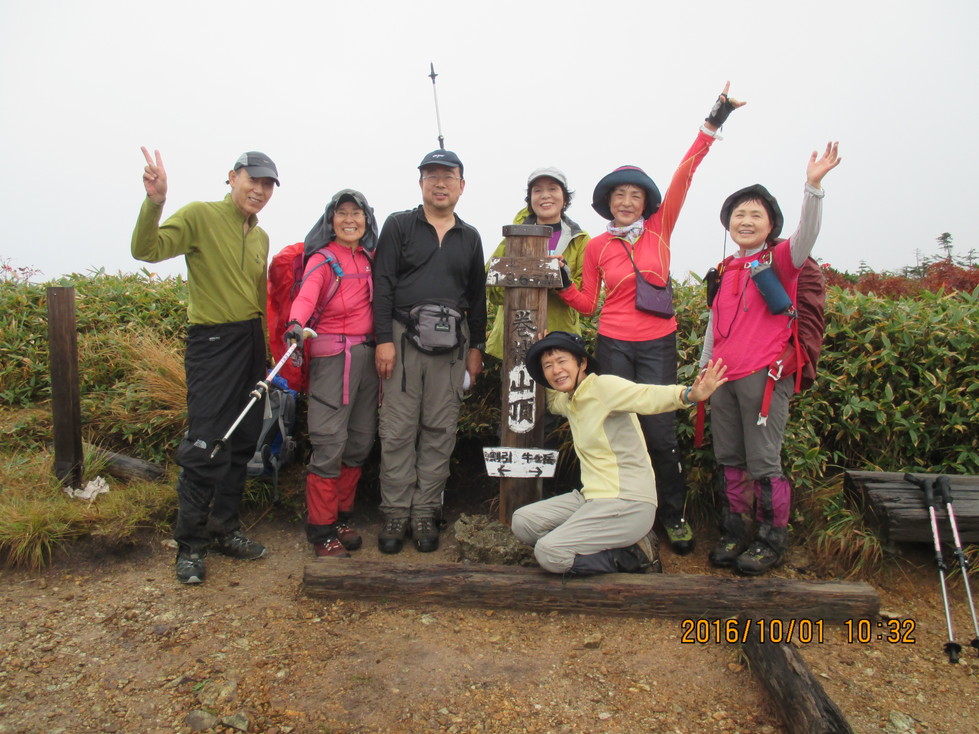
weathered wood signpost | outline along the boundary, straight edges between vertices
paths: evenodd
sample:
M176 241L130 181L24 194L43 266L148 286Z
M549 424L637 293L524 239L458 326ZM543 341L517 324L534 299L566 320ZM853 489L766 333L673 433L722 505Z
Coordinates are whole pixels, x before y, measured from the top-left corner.
M506 288L503 315L505 321L503 338L501 447L484 450L488 472L500 477L500 521L508 525L515 509L540 499L540 477L553 475L557 452L543 451L543 391L531 378L524 365L527 350L541 337L547 318L547 288L561 286L561 277L556 262L547 257L547 242L552 233L552 227L537 225L510 225L502 228L506 241L506 257L491 261L487 281L488 285Z
M83 452L81 436L81 417L77 351L77 336L75 306L75 291L73 287L47 287L49 360L52 389L52 411L54 435L54 472L66 487L80 488L82 484L83 468Z

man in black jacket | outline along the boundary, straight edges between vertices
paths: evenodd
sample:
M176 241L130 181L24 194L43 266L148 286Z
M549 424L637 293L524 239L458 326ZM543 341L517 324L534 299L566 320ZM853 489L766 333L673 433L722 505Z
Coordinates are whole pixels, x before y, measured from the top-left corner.
M374 265L374 302L377 370L384 383L379 425L382 452L380 478L384 526L379 536L379 549L386 553L399 553L410 530L418 551L433 552L440 545L437 517L453 451L464 384L473 383L481 370L486 326L485 287L482 244L478 232L455 215L455 206L465 187L462 163L454 152L441 149L427 154L419 165L423 202L418 208L390 215L381 230ZM438 314L434 331L457 336L455 346L444 346L442 353L431 353L424 345L426 334L412 310L429 303ZM421 331L417 341L411 338L416 331Z

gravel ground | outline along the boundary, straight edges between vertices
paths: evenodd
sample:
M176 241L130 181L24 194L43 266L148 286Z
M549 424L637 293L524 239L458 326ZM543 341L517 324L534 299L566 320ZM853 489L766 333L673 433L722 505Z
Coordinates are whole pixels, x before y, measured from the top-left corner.
M173 578L173 550L159 537L122 552L81 543L45 573L3 572L0 632L0 732L342 732L525 732L529 733L734 732L768 734L787 731L775 708L734 647L723 643L683 644L681 624L675 620L608 618L551 612L545 614L311 599L302 594L303 567L313 560L299 524L271 514L249 532L269 547L270 557L251 563L210 556L206 584L183 588ZM971 649L957 666L949 665L942 651L946 635L935 569L922 551L918 562L878 584L884 609L915 622L915 644L847 643L842 627L826 626L823 642L799 646L802 655L857 732L960 734L979 731L979 660ZM685 559L662 552L666 572L721 574L707 565L703 547ZM420 554L410 547L389 562L452 562L458 555L450 532L436 554ZM960 643L973 637L961 585L951 588ZM376 560L377 520L364 524L365 548L354 555ZM796 553L779 575L804 578L805 557Z

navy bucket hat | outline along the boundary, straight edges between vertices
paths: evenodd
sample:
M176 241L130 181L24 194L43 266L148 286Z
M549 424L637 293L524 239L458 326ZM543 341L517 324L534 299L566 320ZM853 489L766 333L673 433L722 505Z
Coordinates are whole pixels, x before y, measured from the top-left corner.
M739 203L754 200L760 201L767 211L772 224L772 230L768 237L768 241L774 241L781 232L784 221L782 213L775 197L761 184L755 184L739 190L730 195L723 204L720 213L720 220L725 230L729 229L732 212Z
M563 331L552 331L529 348L525 361L526 368L533 380L544 387L551 388L544 375L540 360L546 352L555 349L565 350L580 358L588 358L586 373L601 374L599 363L587 352L583 338L579 335Z
M609 205L609 198L612 192L616 187L624 185L634 185L644 190L645 194L645 205L642 218L647 218L657 211L662 201L662 197L658 188L654 182L641 168L626 165L619 167L599 181L594 190L592 206L597 213L607 220L613 220Z

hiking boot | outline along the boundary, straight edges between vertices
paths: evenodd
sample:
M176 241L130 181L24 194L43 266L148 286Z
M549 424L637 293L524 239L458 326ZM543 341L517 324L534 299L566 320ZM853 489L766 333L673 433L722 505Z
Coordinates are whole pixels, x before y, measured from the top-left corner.
M760 575L781 564L783 560L783 556L763 540L756 540L748 549L736 558L736 570L741 574L751 576Z
M312 544L316 557L330 557L347 558L351 557L349 553L341 542L339 538L334 537L322 542Z
M391 554L399 553L402 549L404 541L408 534L410 522L409 518L405 517L387 518L381 532L378 537L378 545L379 549L382 553Z
M267 553L266 548L261 544L246 538L239 530L222 536L216 537L213 542L213 549L224 555L241 560L254 560L264 557Z
M716 567L725 568L733 566L738 556L742 554L749 546L750 535L742 515L725 508L722 512L720 527L720 537L717 543L708 556L710 563ZM734 472L730 467L726 467L725 471Z
M351 527L346 521L341 519L335 523L335 529L339 541L346 550L351 551L361 548L362 544L362 538L358 532Z
M652 552L649 540L645 537L638 542L625 548L611 549L612 561L618 573L645 573L649 571L652 565L648 554Z
M437 551L439 544L439 530L434 517L411 518L411 529L417 551L425 553Z
M205 564L204 560L205 554L201 552L180 551L177 556L175 568L177 580L183 584L196 584L203 583L205 576Z
M788 547L788 529L784 527L773 527L767 523L757 526L755 540L747 550L736 558L736 567L738 572L749 576L762 574L782 563Z
M655 532L652 530L637 543L639 547L649 559L650 564L645 572L650 573L662 573L663 569L659 554L659 541Z
M669 541L674 552L681 556L689 554L694 548L694 537L690 525L681 517L675 524L663 524Z
M709 552L709 561L713 566L721 568L728 568L734 565L739 556L747 550L749 544L744 538L730 534L723 533L714 548Z

